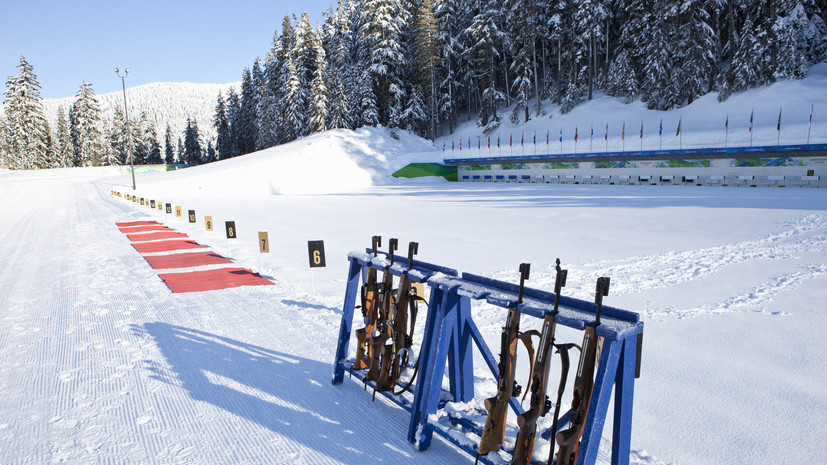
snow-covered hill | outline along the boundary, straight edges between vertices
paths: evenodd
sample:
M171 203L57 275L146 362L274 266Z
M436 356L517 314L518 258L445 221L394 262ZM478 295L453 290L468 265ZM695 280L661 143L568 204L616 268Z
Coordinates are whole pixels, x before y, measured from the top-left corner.
M213 137L215 133L212 125L218 93L222 92L225 96L230 88L239 89L241 83L217 84L203 84L180 82L158 82L127 88L128 111L131 119L139 119L142 112L146 112L151 121L155 123L159 137L163 137L164 132L168 123L175 138L183 134L187 118L197 121L202 136ZM105 121L111 121L116 107L123 109L123 92L112 92L96 95L101 111L101 118ZM43 100L44 111L51 127L56 127L58 108L62 106L66 112L76 99L75 97L60 98Z

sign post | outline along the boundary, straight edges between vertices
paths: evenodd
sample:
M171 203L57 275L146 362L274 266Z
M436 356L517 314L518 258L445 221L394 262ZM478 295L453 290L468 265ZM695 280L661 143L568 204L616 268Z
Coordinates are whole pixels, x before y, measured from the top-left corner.
M270 253L270 247L269 240L267 232L258 232L258 239L260 251L260 270L264 271L263 270L263 253Z
M308 245L309 263L311 271L311 281L313 294L315 294L315 281L314 279L313 268L321 267L325 267L326 265L324 246L324 240L316 240L314 241L308 241Z
M234 221L225 221L225 228L227 240L228 250L228 258L230 255L230 239L234 239L237 238L237 232L236 227Z

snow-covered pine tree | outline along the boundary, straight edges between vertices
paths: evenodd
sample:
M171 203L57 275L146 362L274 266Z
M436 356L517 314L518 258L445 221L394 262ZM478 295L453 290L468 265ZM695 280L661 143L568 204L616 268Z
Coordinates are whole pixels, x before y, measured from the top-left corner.
M161 151L159 141L158 143L157 131L155 123L149 120L148 115L145 118L146 112L142 112L141 123L141 142L146 151L146 164L162 164Z
M175 152L172 139L172 131L169 125L167 125L164 137L164 164L171 165L175 164Z
M58 107L56 131L54 139L55 161L55 167L67 167L72 166L72 143L69 128L68 118L64 106Z
M476 9L471 23L465 32L469 39L469 47L465 52L470 58L471 64L480 85L482 96L478 123L486 132L496 127L500 123L497 114L497 105L505 100L503 93L497 88L497 65L501 54L499 49L503 40L503 33L500 28L499 19L503 16L498 0L480 0Z
M719 7L715 0L685 0L678 12L677 49L673 77L678 94L675 98L677 105L689 104L696 98L709 92L714 81L716 37L712 25L711 16L709 11Z
M677 100L675 83L673 79L673 63L675 48L673 39L676 9L672 3L665 0L657 0L650 12L643 17L643 26L647 32L648 39L643 46L645 50L640 88L642 98L650 109L666 110L674 107Z
M730 66L732 77L726 89L721 92L718 99L723 100L728 97L730 93L739 92L755 86L762 81L762 77L765 66L765 58L769 54L759 38L755 36L753 22L748 16L741 30L739 44L733 60ZM760 39L766 39L765 33L761 31Z
M232 158L238 156L240 153L241 135L243 130L243 121L239 97L235 90L231 87L228 91L228 96L225 103L226 107L227 116L230 126L230 135L226 158Z
M773 71L773 80L788 78L803 79L807 74L807 48L810 23L803 5L799 1L782 2L780 6L783 10L779 11L772 28L778 50L775 69Z
M249 67L243 70L238 117L236 121L236 129L238 132L238 153L241 155L253 152L255 150L256 132L257 127L255 119L257 104L256 97L257 91Z
M505 0L504 9L506 13L506 25L513 36L511 43L511 54L513 58L509 69L513 78L511 88L514 92L515 105L510 120L516 124L520 122L520 114L524 113L523 120L527 122L530 118L529 107L529 100L532 96L532 90L537 102L537 112L539 116L540 108L539 89L536 85L537 71L537 58L536 47L540 33L540 13L537 2L532 0Z
M223 95L219 92L217 100L213 122L213 126L216 131L216 151L219 159L225 159L230 158L231 134L230 129L230 125Z
M325 81L326 71L325 51L322 46L321 36L321 32L313 36L313 45L316 61L312 86L310 90L310 133L325 131L327 129L326 124L328 117L328 89Z
M187 164L196 165L203 163L203 150L201 146L197 122L188 118L184 134L184 152L183 157Z
M423 134L425 127L429 122L427 107L424 101L423 91L419 85L415 85L409 94L408 100L401 118L402 128L417 134Z
M411 102L424 97L427 124L423 127L424 131L417 133L431 139L437 138L438 106L437 86L440 72L439 68L441 60L439 45L439 24L435 15L434 0L422 0L417 11L412 50L415 73L415 81L419 83L418 91L424 95L420 96L410 96L406 114L411 107Z
M281 97L282 91L279 84L284 55L282 44L282 37L275 35L271 49L266 56L264 66L264 85L262 86L261 99L256 110L258 128L256 146L259 151L277 145L281 142L279 128L281 119L282 105ZM216 151L219 157L222 157L222 141L216 139ZM216 109L216 119L218 116L218 109Z
M97 166L102 163L103 145L103 136L101 130L100 108L91 85L84 82L79 89L76 95L76 99L73 105L73 113L78 136L73 142L75 146L75 158L76 166Z
M5 101L6 127L9 144L8 149L12 161L10 165L11 169L34 169L45 164L48 148L48 125L44 115L40 91L41 87L31 65L26 61L25 57L20 56L20 62L17 66L21 73L16 76L9 76L6 85Z
M369 51L367 69L375 86L374 91L379 119L379 123L393 128L399 126L399 119L403 111L402 106L405 99L405 90L402 82L406 57L402 41L402 31L407 15L399 0L365 0L363 4L362 19L362 40Z
M301 83L301 79L296 69L295 61L292 53L289 53L287 59L284 69L286 86L284 99L285 105L283 119L284 125L285 141L291 141L299 138L305 135L307 130L307 104Z
M189 164L185 156L185 150L183 142L180 136L177 142L176 156L177 164Z
M142 112L138 121L134 122L131 121L130 127L132 134L132 146L134 163L139 165L146 164L149 152L149 149L144 142L144 127L149 125L149 118L147 112Z

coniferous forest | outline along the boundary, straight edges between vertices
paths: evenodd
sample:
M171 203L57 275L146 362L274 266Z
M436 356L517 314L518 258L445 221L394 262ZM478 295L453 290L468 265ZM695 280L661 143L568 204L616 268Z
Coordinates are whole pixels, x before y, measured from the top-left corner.
M308 15L284 17L267 54L243 71L240 92L231 89L217 96L212 125L216 136L203 147L196 123L189 121L185 135L165 134L163 154L155 130L132 123L147 162L164 157L167 162L199 163L228 158L288 142L321 130L379 125L407 130L430 139L452 132L458 123L473 118L484 132L493 131L504 117L517 124L543 115L543 102L556 103L563 114L600 92L629 101L643 100L650 109L666 110L690 104L696 98L715 91L722 101L734 93L784 79L804 79L809 66L827 60L827 1L814 0L341 0L326 13L323 24L312 25ZM78 91L78 103L70 109L65 128L48 131L42 118L21 116L37 112L30 102L36 91L19 92L27 72L21 59L21 75L7 81L5 135L1 143L7 167L52 167L54 163L97 164L116 160L118 152L115 142L126 140L125 129L108 131L114 143L97 145L85 139L94 136L95 111L87 90ZM22 163L20 152L44 154ZM113 121L112 129L125 124Z

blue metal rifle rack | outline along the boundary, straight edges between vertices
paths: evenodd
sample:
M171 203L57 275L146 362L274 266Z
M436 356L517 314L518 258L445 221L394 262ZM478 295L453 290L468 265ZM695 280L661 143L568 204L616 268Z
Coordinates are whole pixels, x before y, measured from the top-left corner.
M472 455L476 455L476 445L469 447L467 438L458 438L451 430L457 427L480 434L483 427L466 420L444 417L434 420L430 417L443 407L446 396L455 402L468 402L474 398L473 349L472 343L476 345L494 377L498 379L497 359L486 344L472 318L471 301L482 301L506 309L517 305L518 285L467 273L461 276L454 270L414 260L414 271L408 274L412 282L426 282L431 290L419 363L419 370L412 403L401 401L388 393L383 393L411 412L407 438L419 451L428 449L434 432ZM614 388L614 408L611 465L629 465L634 385L635 379L639 372L640 341L643 333L643 324L636 313L604 305L601 314L601 322L596 334L604 340L576 465L593 464L596 459L611 396ZM383 272L389 265L386 255L374 258L371 254L351 253L349 274L334 368L333 384L340 384L351 363L347 358L355 301L368 266ZM580 331L595 324L596 305L592 302L561 296L557 323ZM517 308L524 315L540 318L553 312L554 293L525 287L523 302ZM397 256L390 272L397 277L408 270L407 258ZM509 402L516 415L522 414L522 409L515 397ZM442 379L447 374L449 381L449 393L442 392ZM564 429L571 412L562 416L558 428ZM483 456L479 462L492 463Z

